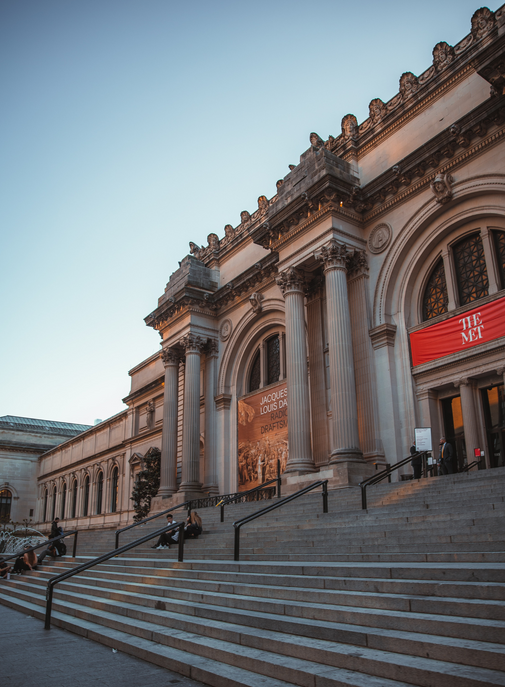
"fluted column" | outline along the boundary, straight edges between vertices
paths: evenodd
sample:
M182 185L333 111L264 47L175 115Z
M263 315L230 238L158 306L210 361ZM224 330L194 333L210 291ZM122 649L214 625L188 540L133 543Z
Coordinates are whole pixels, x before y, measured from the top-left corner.
M182 459L182 478L180 490L201 490L201 484L199 477L200 437L200 356L204 343L203 338L189 333L180 342L186 353L186 368L184 392L184 413Z
M352 343L351 322L348 299L347 284L347 260L353 254L335 240L331 240L329 244L323 247L315 256L323 262L326 286L328 334L333 434L333 444L329 463L352 460L362 461L363 459L359 443L358 419Z
M292 266L279 275L276 280L282 291L285 301L286 353L288 408L288 431L289 453L286 472L292 472L296 471L307 472L314 470L314 465L311 452L310 427L310 413L305 322L304 291L304 282L303 273Z
M213 494L219 494L216 460L217 416L215 403L216 381L216 372L218 352L218 343L214 340L210 340L206 350L205 373L205 462L204 491Z
M369 327L370 319L366 286L368 278L368 267L364 251L356 251L348 266L348 289L351 325L353 348L356 396L357 401L359 441L365 457L369 462L385 457L379 437L379 426L376 382L373 351L369 333Z
M464 433L467 458L467 462L470 463L474 461L474 448L481 448L479 436L478 424L475 409L473 384L469 378L463 378L454 384L457 388L459 386Z
M160 487L156 496L169 496L177 491L176 474L177 450L178 393L178 382L179 356L176 350L168 347L160 352L165 367L162 442L160 466Z

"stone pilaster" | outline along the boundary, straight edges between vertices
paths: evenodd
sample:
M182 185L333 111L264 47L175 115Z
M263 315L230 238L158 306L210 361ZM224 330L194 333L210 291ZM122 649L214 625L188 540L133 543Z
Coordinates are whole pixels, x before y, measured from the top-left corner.
M218 342L214 340L210 340L206 349L205 372L205 471L203 491L212 494L219 494L216 460L217 456L216 444L217 440L217 418L215 402L218 349Z
M286 472L310 472L314 470L314 464L312 459L310 433L310 411L306 343L304 301L304 280L303 273L292 266L280 274L276 280L284 296L285 302L286 354L288 405L288 430L289 454Z
M455 388L459 387L463 420L463 425L464 431L467 460L468 464L474 461L474 448L480 448L479 432L474 400L474 388L472 382L469 378L463 378L455 383Z
M188 334L180 342L186 353L186 363L184 397L184 414L182 460L182 478L180 489L191 499L191 492L195 492L195 496L201 492L201 485L199 472L200 468L199 462L200 456L200 370L201 364L200 355L205 342L201 337L193 334Z
M385 458L379 436L379 427L377 393L373 348L369 334L369 325L370 319L366 286L368 279L368 267L364 251L357 251L349 263L348 272L348 287L352 335L358 418L359 441L366 460L372 461Z
M340 244L335 240L331 240L328 245L324 246L315 256L323 262L326 285L328 334L333 434L333 444L330 458L330 462L363 461L359 440L358 419L351 325L347 287L347 267L348 259L352 255L345 246Z
M160 470L160 486L157 496L165 497L170 496L177 491L176 474L177 450L178 395L179 354L175 349L167 348L160 353L165 367L162 439Z

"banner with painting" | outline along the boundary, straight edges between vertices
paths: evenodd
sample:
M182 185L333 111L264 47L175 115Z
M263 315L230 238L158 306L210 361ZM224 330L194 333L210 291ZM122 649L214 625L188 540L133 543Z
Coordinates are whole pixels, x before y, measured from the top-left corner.
M284 382L275 386L238 400L238 473L239 491L246 491L255 487L268 480L277 477L277 459L281 464L281 473L285 469L288 456L288 427L287 384Z

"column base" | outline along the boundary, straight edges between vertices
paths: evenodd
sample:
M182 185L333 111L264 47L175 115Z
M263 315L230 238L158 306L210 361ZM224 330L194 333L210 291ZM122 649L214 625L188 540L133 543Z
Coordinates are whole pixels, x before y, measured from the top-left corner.
M361 459L356 461L344 460L340 462L329 465L321 466L319 471L315 470L310 473L295 472L287 474L287 472L283 473L282 480L282 495L289 495L309 485L314 482L322 480L328 480L328 489L333 490L348 487L357 487L360 482L376 473L373 464L367 463ZM315 489L313 493L317 493Z
M334 451L330 454L330 459L329 461L330 465L337 464L344 462L351 462L364 463L363 452L359 449L347 448L345 449L338 449Z
M283 474L289 474L293 473L298 474L303 474L312 473L317 471L317 469L312 461L298 461L290 463L289 459L285 470Z
M169 509L174 506L173 498L176 494L171 494L169 495L158 495L152 498L151 502L151 506L149 514L150 515Z

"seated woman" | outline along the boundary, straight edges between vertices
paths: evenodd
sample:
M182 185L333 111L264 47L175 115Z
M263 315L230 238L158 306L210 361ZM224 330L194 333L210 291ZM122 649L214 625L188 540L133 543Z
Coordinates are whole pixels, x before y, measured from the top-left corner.
M29 551L31 545L25 545L24 547L25 553L17 558L14 565L13 573L18 574L22 574L23 571L27 571L37 569L38 560L35 551Z
M201 534L203 530L202 527L202 520L196 511L192 511L190 517L188 517L186 526L185 527L185 538L197 538L199 534Z

